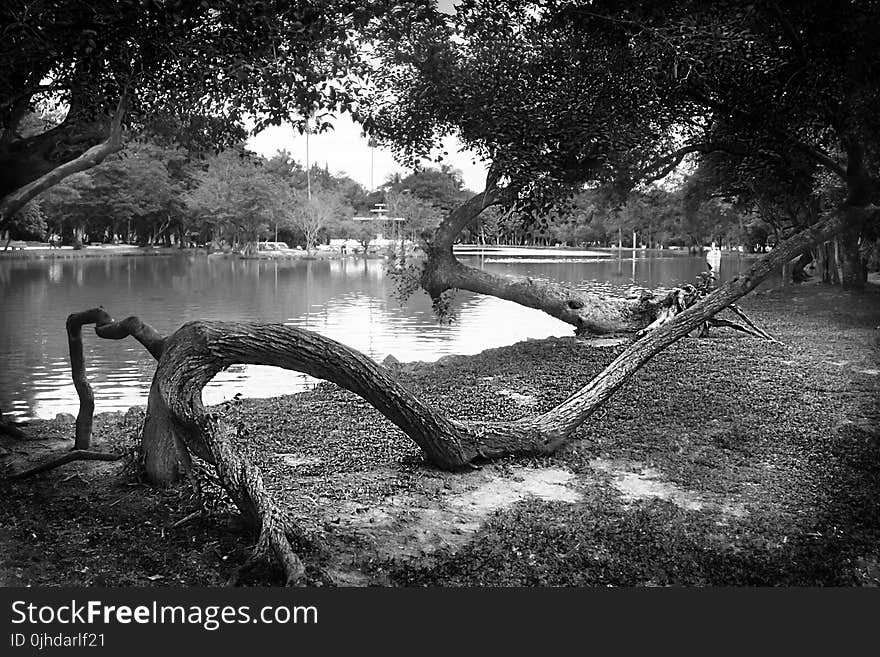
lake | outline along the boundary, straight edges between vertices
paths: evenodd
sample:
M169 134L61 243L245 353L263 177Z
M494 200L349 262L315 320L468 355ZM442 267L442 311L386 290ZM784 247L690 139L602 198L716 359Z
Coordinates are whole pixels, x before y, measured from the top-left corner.
M352 258L332 260L244 260L195 254L163 256L115 256L67 259L0 259L0 363L0 406L5 414L23 419L78 412L78 399L70 377L65 321L69 313L102 305L116 319L135 314L167 336L185 322L198 319L282 322L319 332L362 351L380 361L390 353L400 361L432 361L449 354L470 354L527 339L572 335L572 327L542 313L493 298L460 292L456 296L457 320L451 325L437 325L426 294L418 292L401 308L381 260ZM605 258L484 255L461 256L464 261L494 272L548 278L582 286L625 287L634 284L652 289L692 281L705 267L704 256L650 254L625 250ZM86 367L96 398L96 412L120 410L146 403L155 362L135 340L111 341L97 338L88 326L83 331ZM239 393L250 398L292 393L316 383L307 376L271 367L235 366L217 376L204 391L205 403L218 403ZM751 261L735 254L724 254L718 275L722 280L739 272Z

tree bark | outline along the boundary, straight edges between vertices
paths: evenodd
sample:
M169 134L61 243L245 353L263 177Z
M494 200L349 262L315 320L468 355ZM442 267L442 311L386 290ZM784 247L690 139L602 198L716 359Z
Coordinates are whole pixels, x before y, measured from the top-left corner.
M812 249L806 249L796 260L792 267L791 275L793 283L803 283L812 276L806 272L806 269L814 260Z
M856 227L845 230L837 237L839 248L840 279L843 288L853 290L863 290L867 282L867 263L862 257L860 249L860 231Z
M425 264L420 285L436 300L446 290L461 289L496 297L542 311L575 327L576 334L604 334L622 332L635 332L646 327L656 319L660 310L668 305L667 297L648 294L626 297L607 295L576 289L557 283L528 277L500 276L461 263L451 252L433 254Z
M493 186L491 174L485 191L472 197L452 212L438 227L432 239L426 246L427 258L420 276L420 285L431 297L437 307L443 308L442 296L447 290L461 289L497 297L539 310L573 326L577 335L589 334L632 333L645 329L674 310L678 297L678 289L662 296L647 292L626 297L581 290L557 283L526 277L500 276L461 263L453 254L453 244L463 230L474 223L483 210L502 201L506 192Z

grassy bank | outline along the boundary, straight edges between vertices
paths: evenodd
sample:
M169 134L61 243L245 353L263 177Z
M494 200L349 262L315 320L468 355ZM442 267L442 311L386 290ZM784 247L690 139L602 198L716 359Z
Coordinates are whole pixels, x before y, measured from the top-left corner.
M876 585L880 576L880 341L880 290L874 285L865 294L847 294L817 285L749 297L743 306L784 344L762 342L726 332L680 342L654 359L580 430L577 441L553 458L510 459L469 474L445 474L424 466L415 447L360 398L327 383L300 395L268 400L242 400L224 408L249 428L244 449L262 466L268 483L315 540L305 551L313 584L450 585L755 585ZM239 571L253 542L218 496L200 516L174 526L198 507L189 489L158 491L147 488L121 463L83 463L18 483L0 479L3 584L212 585L234 579L245 584L278 584L281 573L268 562ZM564 399L609 363L623 346L599 348L574 338L526 342L468 357L448 357L435 364L400 368L399 377L438 408L463 419L503 419L539 412ZM25 444L4 442L6 465L56 449L73 427L62 422L33 423L28 431L41 437ZM130 449L140 415L99 416L95 433L108 449Z

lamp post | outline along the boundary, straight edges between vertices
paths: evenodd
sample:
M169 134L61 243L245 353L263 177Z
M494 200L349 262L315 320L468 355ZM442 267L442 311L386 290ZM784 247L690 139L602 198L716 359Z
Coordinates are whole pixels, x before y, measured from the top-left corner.
M306 162L307 184L307 198L311 201L311 182L310 169L309 146L310 127L307 121L305 130L306 144Z

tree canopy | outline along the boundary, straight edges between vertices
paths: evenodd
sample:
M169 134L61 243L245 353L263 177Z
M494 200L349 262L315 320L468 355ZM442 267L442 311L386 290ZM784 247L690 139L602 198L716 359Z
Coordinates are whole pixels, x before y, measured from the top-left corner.
M3 36L0 60L0 196L2 217L10 216L29 199L9 196L88 152L124 126L173 131L186 146L217 147L242 140L244 118L251 117L257 128L286 121L318 131L326 127L333 111L353 111L360 61L353 33L392 5L382 2L359 3L346 0L308 0L297 3L217 0L194 2L151 0L110 0L58 2L51 0L11 0L0 7L0 24ZM54 106L58 122L41 130L22 130L31 111ZM112 147L96 153L97 161L83 161L81 171L120 147L118 138Z

